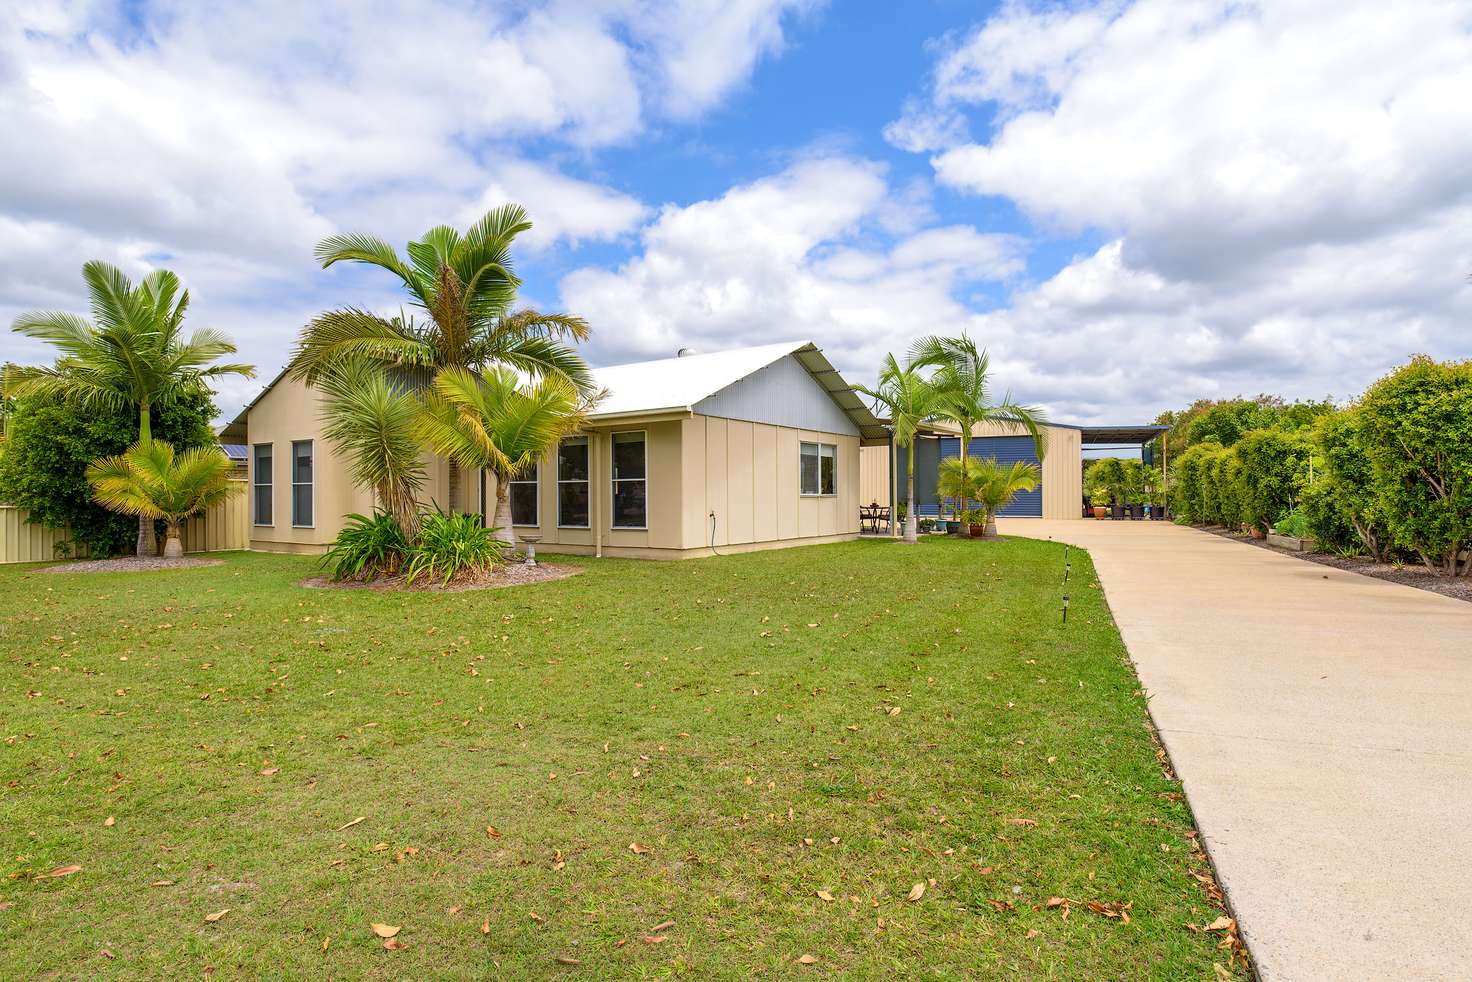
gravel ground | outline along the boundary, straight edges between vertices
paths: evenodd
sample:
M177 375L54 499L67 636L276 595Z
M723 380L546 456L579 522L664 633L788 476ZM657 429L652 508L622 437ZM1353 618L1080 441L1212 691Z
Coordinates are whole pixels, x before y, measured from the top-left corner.
M1378 563L1367 557L1342 558L1329 553L1313 552L1300 553L1276 548L1265 541L1233 533L1221 528L1208 528L1215 534L1261 548L1302 560L1353 572L1425 590L1472 603L1472 578L1436 576L1422 565L1408 563L1399 569L1390 564Z
M311 588L342 589L362 589L384 591L403 591L458 592L470 590L491 589L558 580L584 572L582 567L540 563L533 568L519 563L498 566L485 576L451 583L447 586L441 586L438 580L423 580L409 585L402 577L398 576L366 582L350 581L336 582L325 576L314 576L302 581L302 585Z
M39 572L50 573L106 572L142 572L215 566L222 564L224 560L188 558L166 560L160 557L123 557L114 559L78 561L45 567Z

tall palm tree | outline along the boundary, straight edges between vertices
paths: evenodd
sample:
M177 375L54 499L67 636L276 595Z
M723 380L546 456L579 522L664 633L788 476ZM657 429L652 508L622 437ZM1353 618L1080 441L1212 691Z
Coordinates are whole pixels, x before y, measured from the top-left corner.
M974 341L964 333L958 337L925 337L914 342L909 360L918 366L931 367L935 370L930 382L940 391L937 415L956 423L960 429L960 460L967 460L969 439L975 426L982 423L1005 424L1021 428L1033 439L1038 458L1042 460L1046 451L1046 418L1039 409L1014 403L1008 393L1000 403L992 403L989 358L985 349L978 349ZM963 497L960 509L966 510L969 502Z
M878 377L876 390L856 384L856 390L874 399L887 410L896 445L908 451L907 482L907 511L902 541L913 544L918 541L914 483L915 457L914 443L919 425L939 409L939 392L924 375L921 366L907 360L903 367L892 354L887 354Z
M464 369L449 368L440 372L427 396L418 434L431 449L462 465L491 471L496 477L496 505L493 522L499 538L513 550L516 544L509 504L509 482L529 472L543 455L557 446L559 440L584 425L589 402L561 376L548 376L532 382L523 382L513 370L497 366L479 375Z
M351 307L322 313L304 329L296 351L294 375L313 385L329 364L346 354L362 355L386 366L432 374L452 367L480 371L494 365L508 366L535 378L558 377L587 395L594 387L591 371L568 341L585 341L590 332L584 319L564 314L543 314L530 309L512 310L521 281L513 272L509 249L517 236L533 227L522 207L508 204L489 212L463 234L448 226L437 226L406 246L407 260L380 238L359 234L331 236L318 244L315 255L325 269L339 262L365 263L386 270L399 279L415 312L386 317ZM450 464L450 508L460 508L462 480L457 464Z
M12 323L13 330L53 344L62 354L52 367L8 366L4 387L9 397L58 397L84 410L105 411L137 410L139 417L139 441L151 440L151 409L166 406L220 376L231 375L254 376L254 366L236 363L214 364L237 349L223 333L205 327L185 337L182 326L190 294L181 288L177 275L167 270L151 271L136 287L117 267L93 260L83 267L94 324L75 314L55 311L35 311L22 314ZM153 519L139 512L138 556L156 553Z
M425 471L415 427L422 407L419 399L407 384L395 383L382 367L356 354L340 360L319 375L317 384L324 396L320 411L327 439L348 459L350 476L356 485L373 490L378 506L390 515L409 538L418 529L419 507L418 494L424 483Z
M218 447L195 448L178 454L167 441L146 439L135 444L122 454L101 459L88 466L87 476L98 502L112 510L139 516L149 521L164 520L167 529L164 559L182 558L181 526L186 519L243 490L243 484L229 480L234 466Z

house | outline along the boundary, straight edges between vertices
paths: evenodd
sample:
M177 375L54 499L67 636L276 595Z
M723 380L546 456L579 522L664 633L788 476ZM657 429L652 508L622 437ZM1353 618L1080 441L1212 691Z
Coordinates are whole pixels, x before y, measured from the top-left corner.
M859 535L860 448L888 445L889 433L812 342L789 342L595 369L596 385L607 392L581 433L566 439L508 491L516 534L540 536L539 547L547 551L644 558L680 558L844 540ZM346 465L324 438L317 392L282 372L221 434L249 446L251 549L319 553L331 544L349 513L373 511L372 492L353 486ZM495 478L488 473L463 472L461 501L449 501L449 463L427 454L426 503L483 513L490 522L495 506Z
M1161 426L1081 426L1053 422L1042 426L1045 451L1040 461L1034 439L1019 426L977 423L968 444L969 457L993 457L1002 463L1021 461L1038 465L1041 477L1037 489L1019 494L998 513L1004 517L1083 518L1082 472L1085 447L1104 452L1142 447L1168 428ZM960 455L959 426L938 421L922 425L915 443L915 499L918 516L938 517L941 505L936 490L940 460ZM891 500L906 501L907 448L865 447L862 451L860 499L863 504L888 505Z

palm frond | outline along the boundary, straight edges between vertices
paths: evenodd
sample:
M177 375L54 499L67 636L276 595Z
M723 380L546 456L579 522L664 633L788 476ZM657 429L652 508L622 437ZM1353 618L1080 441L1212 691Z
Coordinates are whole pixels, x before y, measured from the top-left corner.
M434 366L437 360L435 351L421 332L416 330L412 322L401 317L390 319L357 308L343 308L318 315L302 332L293 355L291 375L312 385L334 361L356 356L364 357L382 364L427 367Z

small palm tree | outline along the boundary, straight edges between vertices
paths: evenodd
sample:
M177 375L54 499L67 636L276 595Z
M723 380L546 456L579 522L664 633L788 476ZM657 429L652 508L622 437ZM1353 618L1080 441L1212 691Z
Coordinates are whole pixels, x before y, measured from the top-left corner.
M578 430L585 422L589 404L570 383L556 375L525 383L509 368L494 368L479 376L467 370L451 368L439 373L429 394L418 427L420 438L434 451L466 467L490 470L496 477L496 504L493 523L499 539L513 550L516 544L509 507L508 482L529 472L543 455L557 446L560 439Z
M169 442L150 439L138 442L121 455L99 459L87 468L87 477L97 501L109 509L153 521L162 519L166 526L165 559L182 558L181 526L186 519L243 490L243 485L230 480L233 464L217 447L191 449L177 454Z
M907 485L907 509L903 541L913 544L918 541L914 486L915 454L914 445L918 426L939 409L939 392L922 373L921 366L909 360L902 366L892 354L888 354L879 374L877 389L855 386L856 390L877 400L887 410L896 445L908 450Z
M426 476L416 426L423 405L407 383L396 383L384 368L360 356L351 356L338 361L319 375L317 384L324 397L319 412L325 424L325 436L348 460L351 479L359 486L374 491L378 507L392 516L406 537L412 538L418 528L420 507L418 497Z
M484 370L497 365L512 367L534 378L557 377L586 395L595 387L590 369L568 341L585 341L590 331L581 317L513 309L521 281L512 271L510 249L516 237L532 227L523 208L513 204L492 210L463 234L447 226L437 226L406 246L407 260L380 238L360 234L332 236L319 243L315 255L325 269L339 262L365 263L388 271L399 279L419 315L384 317L360 309L344 308L320 314L304 329L296 351L294 375L312 385L334 361L346 355L360 355L386 366L417 369L429 376L446 369ZM461 508L461 474L452 462L449 492L451 509Z
M231 374L252 377L255 369L250 364L214 364L237 349L222 332L199 328L186 338L181 325L190 300L175 274L164 269L150 272L137 287L118 268L93 260L82 267L95 324L75 314L53 311L26 312L13 321L13 330L53 344L62 354L52 367L7 366L5 382L6 396L16 398L31 396L62 399L85 410L119 411L134 408L139 414L139 443L151 440L151 409L169 404L218 377ZM139 512L138 555L153 555L156 547L153 519Z
M989 457L973 461L976 487L975 495L983 511L983 527L989 528L1000 510L1019 493L1031 491L1037 487L1040 479L1039 468L1034 464L1018 461L1003 465L993 458Z
M969 440L976 425L983 423L1001 423L1019 427L1032 437L1040 461L1046 453L1045 415L1036 408L1013 403L1009 393L1000 403L992 404L989 359L986 351L979 349L970 337L964 334L958 337L927 337L917 340L912 347L910 361L916 365L936 369L931 381L940 392L937 415L956 423L960 429L960 459L967 459ZM967 509L969 495L960 497L962 511Z

